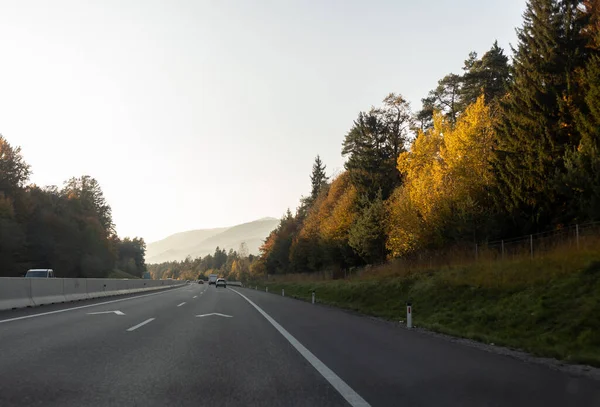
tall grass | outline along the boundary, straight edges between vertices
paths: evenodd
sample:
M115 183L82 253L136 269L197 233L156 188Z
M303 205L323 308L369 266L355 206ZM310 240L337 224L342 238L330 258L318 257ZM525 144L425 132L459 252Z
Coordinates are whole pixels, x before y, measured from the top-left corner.
M554 357L573 362L582 362L600 366L600 239L596 238L578 246L563 244L535 257L524 255L498 260L480 258L476 261L430 267L421 265L409 267L401 261L365 269L344 280L326 280L323 275L280 276L259 285L260 290L269 285L271 292L279 292L285 287L286 295L309 300L312 292L316 292L318 302L353 310L396 321L405 319L405 302L410 299L413 303L413 320L416 325L449 334L521 349L540 355Z

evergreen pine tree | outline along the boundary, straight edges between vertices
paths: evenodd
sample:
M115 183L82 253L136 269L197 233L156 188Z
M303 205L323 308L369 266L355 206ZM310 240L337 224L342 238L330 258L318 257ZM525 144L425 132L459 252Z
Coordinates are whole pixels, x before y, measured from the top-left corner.
M574 79L575 69L583 66L581 29L577 19L579 1L561 0L530 0L527 5L522 28L517 29L518 45L514 52L513 81L508 91L508 97L500 103L503 115L497 130L497 146L494 165L497 174L500 205L514 216L524 222L523 228L543 228L552 220L558 218L567 204L565 197L557 193L553 180L556 173L564 173L565 166L564 157L566 151L577 146L579 139L570 105L576 103L577 89Z
M578 147L574 150L567 151L565 162L567 173L559 179L558 188L562 187L565 195L573 197L573 204L569 205L570 217L578 221L593 220L600 220L600 0L586 0L581 15L581 20L585 26L583 31L587 42L587 51L590 57L585 70L581 71L580 82L585 102L575 108L576 121L581 137Z
M319 156L318 154L312 168L312 172L310 177L311 181L311 193L310 197L313 202L316 199L323 186L327 183L328 179L325 172L326 168Z
M461 110L476 102L478 97L483 93L485 102L489 104L503 96L505 93L510 77L508 58L504 53L503 49L499 47L496 40L490 50L485 53L481 59L477 59L477 53L471 53L469 57L465 62L463 80L463 84L460 94L460 102Z

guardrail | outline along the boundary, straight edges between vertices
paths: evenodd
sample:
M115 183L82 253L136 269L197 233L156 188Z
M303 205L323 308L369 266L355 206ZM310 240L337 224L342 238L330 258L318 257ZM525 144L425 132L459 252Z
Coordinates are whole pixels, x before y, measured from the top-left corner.
M241 282L237 281L227 281L227 285L230 286L237 286L241 287L243 286Z
M5 277L0 279L0 310L19 308L49 304L67 302L148 291L183 285L186 283L175 280L154 280L142 279L138 280L67 278L21 278Z

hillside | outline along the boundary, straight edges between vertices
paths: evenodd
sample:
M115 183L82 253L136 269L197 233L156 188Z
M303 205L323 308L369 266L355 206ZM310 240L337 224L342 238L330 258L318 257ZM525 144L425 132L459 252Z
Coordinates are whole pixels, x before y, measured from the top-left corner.
M258 249L271 230L277 227L279 220L272 218L263 218L258 220L226 228L202 229L178 233L156 242L151 243L147 246L146 257L146 263L159 263L168 261L183 260L189 255L193 257L204 256L213 252L217 246L221 248L237 250L242 242L246 242L250 254L258 254Z

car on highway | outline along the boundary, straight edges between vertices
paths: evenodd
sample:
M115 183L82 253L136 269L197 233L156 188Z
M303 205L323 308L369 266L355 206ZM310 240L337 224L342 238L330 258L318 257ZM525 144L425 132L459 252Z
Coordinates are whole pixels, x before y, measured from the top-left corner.
M29 269L25 275L25 278L53 278L55 277L54 273L52 269Z
M218 278L216 281L215 286L218 288L220 285L224 287L225 289L227 284L225 279L223 278Z

